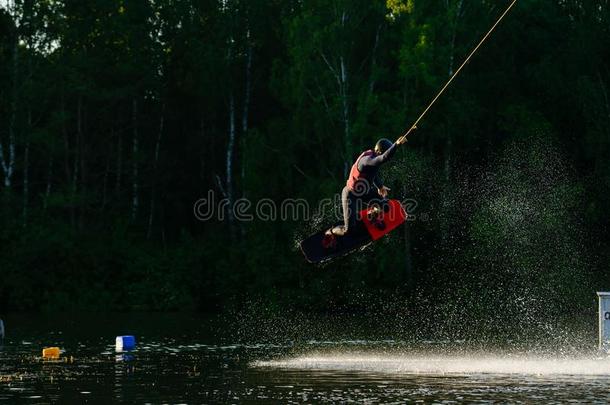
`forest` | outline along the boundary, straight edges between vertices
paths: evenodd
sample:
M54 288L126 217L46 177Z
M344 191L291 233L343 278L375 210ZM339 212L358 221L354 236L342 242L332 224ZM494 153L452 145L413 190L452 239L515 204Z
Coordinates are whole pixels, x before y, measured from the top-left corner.
M340 193L353 159L383 136L394 140L406 131L510 2L501 0L10 0L0 3L0 311L238 311L254 303L273 309L324 313L378 311L453 320L493 320L499 316L520 319L552 314L575 317L594 310L595 291L608 288L610 177L610 2L606 0L520 0L430 111L381 174L393 197L410 200L408 224L369 248L320 267L304 262L297 241L333 221L336 212L317 212L307 218L239 220L230 209L238 201L281 203L287 200L306 201L311 207ZM197 202L209 196L227 202L213 218L197 218Z

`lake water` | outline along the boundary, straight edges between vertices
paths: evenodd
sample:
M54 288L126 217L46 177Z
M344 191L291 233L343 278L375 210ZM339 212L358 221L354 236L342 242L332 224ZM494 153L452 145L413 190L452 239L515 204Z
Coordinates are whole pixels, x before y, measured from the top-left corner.
M597 356L594 350L580 352L553 350L544 353L518 348L491 349L479 344L475 347L463 341L405 341L390 339L287 340L283 342L253 339L246 343L227 332L221 321L182 315L127 315L49 316L10 316L5 319L7 335L0 350L0 403L117 403L346 403L403 403L407 402L442 403L464 402L471 403L521 403L610 402L610 360ZM114 353L114 337L120 334L135 334L138 348L130 353ZM39 355L44 346L59 346L64 352L60 361L43 361Z

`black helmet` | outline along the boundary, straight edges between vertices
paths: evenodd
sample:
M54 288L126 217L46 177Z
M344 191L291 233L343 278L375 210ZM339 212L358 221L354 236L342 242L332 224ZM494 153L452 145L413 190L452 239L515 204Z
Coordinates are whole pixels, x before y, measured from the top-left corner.
M392 146L393 144L391 141L385 138L383 138L378 140L375 146L374 150L376 154L382 154Z

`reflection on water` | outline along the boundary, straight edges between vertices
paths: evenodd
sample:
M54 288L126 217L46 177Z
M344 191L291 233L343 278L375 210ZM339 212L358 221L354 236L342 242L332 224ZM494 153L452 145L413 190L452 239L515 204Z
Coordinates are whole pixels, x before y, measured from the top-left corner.
M202 319L137 315L138 318L81 320L66 324L45 324L25 318L13 318L0 354L0 403L75 403L90 402L213 403L264 402L298 403L345 402L488 402L610 402L610 360L596 358L594 352L577 355L529 354L522 350L503 350L468 349L463 342L408 342L396 340L342 340L289 342L285 344L247 343L231 343L226 337L211 334L209 325ZM135 351L117 354L114 350L114 336L125 333L136 334L139 343ZM40 348L50 344L60 346L73 361L41 361Z

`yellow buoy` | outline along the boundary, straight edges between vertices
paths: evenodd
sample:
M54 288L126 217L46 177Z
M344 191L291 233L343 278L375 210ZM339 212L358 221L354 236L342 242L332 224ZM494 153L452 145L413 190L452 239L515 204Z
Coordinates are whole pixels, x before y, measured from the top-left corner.
M52 359L58 359L60 356L60 351L59 347L51 347L47 348L43 348L42 352L42 356L43 358Z

